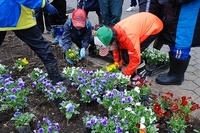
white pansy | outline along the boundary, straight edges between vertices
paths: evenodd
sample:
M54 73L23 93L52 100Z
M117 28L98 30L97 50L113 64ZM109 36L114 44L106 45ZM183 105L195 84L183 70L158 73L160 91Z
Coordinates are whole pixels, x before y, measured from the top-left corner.
M141 106L141 102L137 102L135 105L137 106Z
M137 85L134 89L134 91L137 91L135 92L140 93L140 89Z
M140 125L141 123L144 124L145 122L145 117L143 115L140 120Z

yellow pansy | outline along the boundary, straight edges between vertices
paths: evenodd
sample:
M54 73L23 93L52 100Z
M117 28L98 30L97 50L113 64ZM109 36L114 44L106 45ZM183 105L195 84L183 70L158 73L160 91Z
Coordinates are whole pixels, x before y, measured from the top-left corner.
M70 53L69 55L70 57L74 57L75 56L74 53Z
M29 63L25 57L23 60L22 58L22 62L26 65L30 64Z
M20 72L23 68L24 68L21 64L18 68Z

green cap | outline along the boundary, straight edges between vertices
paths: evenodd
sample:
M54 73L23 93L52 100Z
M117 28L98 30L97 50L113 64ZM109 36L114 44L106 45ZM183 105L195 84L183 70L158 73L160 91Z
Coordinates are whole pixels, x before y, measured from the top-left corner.
M97 30L97 35L96 36L101 42L101 43L107 47L110 43L112 39L113 35L113 31L109 28L105 26L102 27ZM94 41L97 42L98 44L98 41Z

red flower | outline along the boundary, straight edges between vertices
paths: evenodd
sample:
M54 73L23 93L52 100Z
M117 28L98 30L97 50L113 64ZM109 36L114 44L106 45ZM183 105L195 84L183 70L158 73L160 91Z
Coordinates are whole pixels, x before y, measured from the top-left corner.
M183 102L184 101L186 100L186 96L182 96L181 98Z
M199 108L199 105L197 104L193 104L191 108L190 107L190 111L193 111Z
M185 100L183 100L181 104L181 106L187 106L188 104L189 103Z
M140 124L138 123L136 123L136 125L139 129L140 128Z
M165 94L170 97L173 97L173 94L170 92L166 92Z
M172 114L170 113L172 112L168 111L164 114L168 117Z
M189 122L190 118L190 115L188 115L185 117L185 121L188 122Z
M161 111L161 106L159 104L155 104L154 107L154 111L156 114L159 113L160 109Z
M175 112L179 111L178 110L178 105L176 104L173 106L172 106L171 110Z

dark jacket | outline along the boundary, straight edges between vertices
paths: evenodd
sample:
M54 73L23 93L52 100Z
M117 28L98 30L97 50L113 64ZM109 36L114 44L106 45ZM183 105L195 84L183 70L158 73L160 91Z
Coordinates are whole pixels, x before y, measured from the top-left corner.
M78 0L77 3L77 7L80 8L81 8L87 11L99 11L100 9L98 0Z
M51 25L63 25L66 21L67 17L66 16L66 0L52 0L54 1L50 3L58 10L58 14L52 15L50 17L50 21Z
M139 0L139 12L148 12L152 13L158 17L159 17L162 21L165 13L165 5L160 4L158 1L159 0Z
M162 35L163 43L166 44L171 45L175 45L182 49L186 48L190 48L192 46L200 46L200 42L198 36L199 38L200 32L200 0L169 0L168 4L166 6L166 10L167 12L166 17L164 23L164 27Z
M77 44L79 48L85 47L86 49L89 45L90 39L92 35L92 28L91 24L89 20L86 20L86 24L85 28L83 28L80 30L78 30L73 26L71 18L69 19L68 19L64 25L64 32L62 36L63 50L66 51L71 48L72 44L72 42L76 43L76 46ZM80 44L81 46L78 45Z

